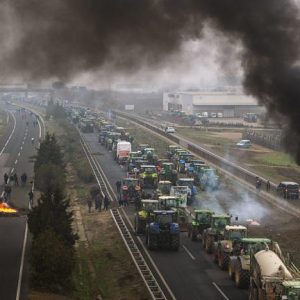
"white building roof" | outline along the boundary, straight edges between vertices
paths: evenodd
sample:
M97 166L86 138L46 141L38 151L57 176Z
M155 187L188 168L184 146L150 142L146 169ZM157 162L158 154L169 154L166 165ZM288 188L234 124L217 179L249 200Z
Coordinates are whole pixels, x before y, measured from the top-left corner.
M254 106L258 105L258 101L253 97L242 94L212 93L194 93L193 96L193 105L200 105L204 106L211 105L227 105L231 106L242 105L254 105Z

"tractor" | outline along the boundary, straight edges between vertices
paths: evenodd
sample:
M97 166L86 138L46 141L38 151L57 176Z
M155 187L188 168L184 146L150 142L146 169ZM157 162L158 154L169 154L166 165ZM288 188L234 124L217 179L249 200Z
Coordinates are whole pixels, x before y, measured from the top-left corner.
M170 194L170 191L172 184L170 181L164 181L160 180L158 183L158 186L156 192L156 197L158 198L159 196L168 195Z
M180 153L178 159L178 165L177 163L178 172L184 174L187 172L189 165L190 167L190 162L194 156L190 153Z
M265 249L266 245L271 246L271 240L266 238L242 238L242 239L233 244L233 252L228 265L228 273L230 278L235 281L235 285L239 288L248 288L250 280L250 253L254 254L259 251Z
M211 216L214 215L214 212L210 210L202 209L198 209L194 211L195 215L191 222L188 226L188 237L193 241L197 240L198 235L202 236L203 231L209 227L211 223Z
M179 178L177 181L177 186L187 186L188 188L188 193L187 198L188 203L186 204L190 205L194 200L197 193L197 190L194 184L194 179L192 178Z
M185 201L181 198L177 196L160 196L159 199L159 204L162 209L167 210L171 210L175 212L176 214L178 224L179 222L180 230L183 231L187 231L188 217L186 211L186 201Z
M174 211L164 210L154 210L153 213L153 221L146 225L146 241L147 247L151 250L156 250L159 248L168 248L178 252L180 245L180 229L178 224L176 221L176 215Z
M148 199L146 200L141 200L141 209L135 216L134 227L136 234L141 234L145 233L146 227L146 225L152 221L153 221L153 211L159 209L159 204L158 200L154 200Z
M135 201L137 197L137 194L138 192L140 197L141 193L141 188L139 180L135 178L125 178L121 180L121 187L119 197L120 200L123 201L127 198L128 202L135 202Z
M167 153L167 157L168 159L172 159L177 149L181 149L179 146L175 145L169 145L168 148Z
M166 180L171 181L173 185L175 185L177 180L177 171L176 171L173 163L171 162L163 162L162 165L161 170L159 176L161 181L162 180Z
M231 220L231 216L225 214L223 215L212 215L211 218L211 222L210 227L204 230L202 236L202 244L207 253L212 253L214 242L223 239L225 226L230 224Z
M156 150L153 148L147 147L149 148L144 148L142 152L142 155L143 159L148 160L146 161L150 164L155 164L157 161L158 157L156 153Z
M224 235L222 240L219 240L214 243L214 250L213 248L214 256L214 261L218 263L219 267L223 270L227 270L229 264L230 258L233 254L233 245L243 238L247 238L247 229L245 226L237 225L226 225L225 229L224 230Z
M158 176L156 168L154 165L141 165L141 168L139 174L139 178L141 182L143 187L145 187L156 188L158 183Z

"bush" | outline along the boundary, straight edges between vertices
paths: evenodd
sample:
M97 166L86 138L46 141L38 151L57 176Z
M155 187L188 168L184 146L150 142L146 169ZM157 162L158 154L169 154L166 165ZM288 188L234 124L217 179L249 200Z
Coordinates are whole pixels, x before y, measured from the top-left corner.
M46 230L48 231L41 232L33 241L30 254L30 274L31 282L34 287L49 290L57 293L63 289L69 289L71 286L71 277L74 267L75 257L73 248L66 246L62 239L57 234L51 230Z

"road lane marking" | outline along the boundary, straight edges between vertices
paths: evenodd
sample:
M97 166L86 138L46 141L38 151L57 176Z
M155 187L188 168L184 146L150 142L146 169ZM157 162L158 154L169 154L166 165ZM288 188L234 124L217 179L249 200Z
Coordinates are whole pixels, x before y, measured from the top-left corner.
M23 148L23 146L21 146L20 149L21 151Z
M22 253L21 260L20 268L19 272L18 283L17 287L16 300L19 300L20 298L21 285L22 281L22 276L24 264L24 260L26 247L27 242L28 228L27 221L26 224L24 237Z
M9 137L0 153L0 157L1 156L10 140L15 130L16 126L16 119L13 113L9 112L12 116L14 121L14 126L12 131Z
M18 160L16 160L15 163L16 165L18 162Z
M18 156L20 156L20 152L19 151Z
M186 246L182 245L183 248L193 261L194 260L196 259L192 254L187 248Z
M14 171L14 168L12 168L11 173L15 172Z
M224 298L224 299L229 300L230 300L220 288L215 282L212 282L212 283L214 286Z

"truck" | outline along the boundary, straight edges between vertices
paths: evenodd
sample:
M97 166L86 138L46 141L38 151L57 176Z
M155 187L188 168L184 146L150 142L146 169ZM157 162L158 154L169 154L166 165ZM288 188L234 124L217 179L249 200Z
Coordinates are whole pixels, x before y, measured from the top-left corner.
M131 151L131 143L127 141L118 141L116 147L116 160L117 160L119 164L124 164L127 160Z
M300 299L300 271L293 263L287 264L281 259L277 253L271 250L270 250L267 245L265 249L258 252L251 256L250 271L250 291L249 300L268 300L275 299L296 300Z

